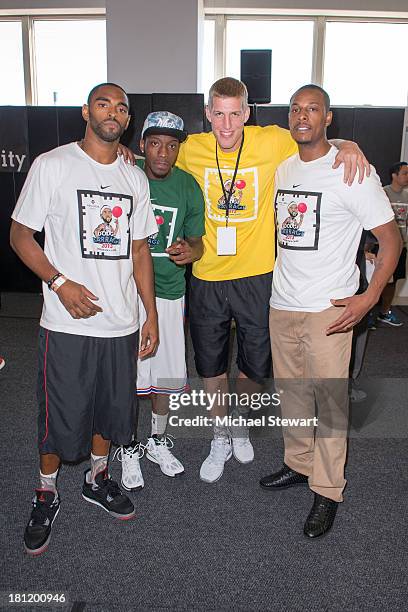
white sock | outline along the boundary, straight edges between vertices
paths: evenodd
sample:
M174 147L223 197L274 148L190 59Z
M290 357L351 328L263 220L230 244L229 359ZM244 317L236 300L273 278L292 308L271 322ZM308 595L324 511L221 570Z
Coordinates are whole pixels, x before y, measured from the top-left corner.
M156 435L160 436L164 434L166 430L168 418L168 414L164 415L156 414L152 411L151 428L151 436Z
M228 438L229 436L229 431L227 427L225 426L214 426L213 429L213 433L214 439L221 438Z
M104 471L107 466L108 460L108 455L102 456L97 456L91 453L91 470L87 474L87 483L95 482L96 475Z
M59 470L59 467L54 473L50 474L43 474L40 469L39 475L40 473L40 488L43 489L49 490L55 493L56 494L57 492L56 481Z

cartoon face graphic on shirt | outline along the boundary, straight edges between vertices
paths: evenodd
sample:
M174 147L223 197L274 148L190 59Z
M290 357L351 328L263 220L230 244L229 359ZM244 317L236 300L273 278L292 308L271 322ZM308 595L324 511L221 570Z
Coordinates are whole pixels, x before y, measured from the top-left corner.
M236 182L232 188L232 179L227 179L224 183L224 187L227 198L225 198L224 194L219 198L218 203L218 208L221 210L226 210L226 204L229 196L229 214L233 214L240 210L245 210L245 206L241 204L241 202L243 195L243 189L237 189ZM240 187L244 183L243 188L246 186L245 181L239 180ZM232 189L231 197L229 195Z
M275 207L277 227L277 235L280 248L302 250L317 250L319 241L321 193L313 192L300 192L278 189L275 199Z
M113 216L112 213L112 209L108 206L104 205L101 210L101 215L102 222L95 228L94 233L94 242L98 243L109 242L110 239L113 238L117 241L116 244L120 244L120 238L116 238L119 230L119 223L118 218L115 218L113 222L112 221Z
M230 219L237 223L253 221L258 217L259 196L258 195L258 170L254 167L238 171L229 202L229 213ZM225 220L226 202L219 175L217 168L206 168L204 180L204 195L207 214L208 218L221 222ZM234 171L234 168L228 169L222 168L221 173L225 191L227 198L231 188Z
M177 208L168 205L164 206L155 202L154 197L151 201L158 229L157 232L148 237L148 243L153 257L168 257L168 254L164 251L174 242L174 237L175 227L178 210Z
M117 194L84 190L77 190L80 231L80 239L83 258L97 259L101 258L114 259L128 259L130 255L130 248L131 242L129 222L133 209L133 197L125 194Z
M296 202L292 201L289 205L287 211L288 209L289 216L283 221L282 226L282 232L287 231L289 236L290 234L288 230L295 230L299 231L303 221L304 213L300 212L298 206ZM299 235L303 235L304 232L299 233Z

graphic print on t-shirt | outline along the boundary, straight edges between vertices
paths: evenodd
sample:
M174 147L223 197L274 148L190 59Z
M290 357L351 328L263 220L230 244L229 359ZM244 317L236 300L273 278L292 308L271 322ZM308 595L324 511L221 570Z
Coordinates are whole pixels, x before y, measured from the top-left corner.
M82 258L97 259L101 258L108 259L129 259L131 242L130 235L129 222L133 209L133 198L129 195L100 192L89 190L78 190L78 204Z
M229 205L229 217L230 221L239 222L248 222L256 219L258 215L258 173L257 168L249 168L238 171L234 185ZM226 203L217 168L206 168L204 180L204 194L208 217L216 221L224 221L225 217ZM234 170L222 168L221 172L224 184L225 191L228 197L231 186Z
M395 203L391 202L392 207L395 215L395 219L398 226L400 230L404 243L407 239L408 219L408 204L404 203Z
M173 242L176 221L178 209L174 207L160 205L155 203L155 199L151 198L152 206L158 228L158 232L149 236L148 243L153 257L168 257L168 254L164 252Z
M275 203L278 242L280 247L288 249L303 250L318 250L320 226L320 210L322 193L316 192L305 192L285 190L279 189L276 194Z

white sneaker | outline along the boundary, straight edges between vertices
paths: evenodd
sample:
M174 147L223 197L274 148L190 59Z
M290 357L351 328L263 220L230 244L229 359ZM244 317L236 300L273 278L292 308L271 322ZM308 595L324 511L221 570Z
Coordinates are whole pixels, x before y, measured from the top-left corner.
M251 463L254 459L254 449L252 444L249 437L238 437L232 438L232 444L233 454L236 460L243 464Z
M167 435L160 437L149 437L145 447L146 453L146 457L151 461L159 465L162 472L168 476L173 477L184 472L184 468L181 462L168 450L173 447L174 443L171 437Z
M139 443L137 443L133 446L124 446L118 447L113 456L113 459L117 458L122 465L121 486L127 491L133 491L142 489L144 486L144 481L139 462L144 453L144 447Z
M232 454L231 443L229 437L220 437L212 440L210 453L201 465L200 474L200 479L208 483L213 483L219 480L223 474L225 462L231 458Z

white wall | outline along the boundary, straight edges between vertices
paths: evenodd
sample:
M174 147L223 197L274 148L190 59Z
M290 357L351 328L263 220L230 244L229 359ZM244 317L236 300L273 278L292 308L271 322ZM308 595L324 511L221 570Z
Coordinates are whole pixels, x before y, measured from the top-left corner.
M149 93L193 93L197 92L200 39L202 27L202 0L106 0L108 72L108 79L120 83L128 92Z

